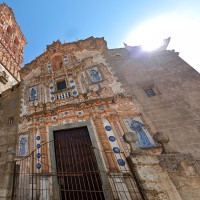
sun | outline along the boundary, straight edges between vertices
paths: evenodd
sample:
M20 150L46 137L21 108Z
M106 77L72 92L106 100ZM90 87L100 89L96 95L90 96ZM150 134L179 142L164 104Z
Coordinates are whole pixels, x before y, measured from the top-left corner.
M180 16L175 16L172 15L168 16L161 16L147 21L135 28L130 32L125 40L128 45L141 45L146 49L154 49L160 45L165 38L172 37L174 40L175 44L182 47L183 45L194 42L195 44L197 38L191 37L193 36L197 36L197 34L200 31L200 27L198 23L192 19ZM190 37L189 41L186 39Z
M200 71L200 62L198 58L200 56L198 55L200 43L199 37L200 33L200 25L196 19L185 16L179 16L170 14L172 15L160 16L155 18L147 21L135 28L130 32L125 40L126 45L134 46L141 45L144 51L151 51L157 49L162 43L164 39L171 37L171 40L168 49L174 49L179 52L181 57L185 60L193 67L198 71Z

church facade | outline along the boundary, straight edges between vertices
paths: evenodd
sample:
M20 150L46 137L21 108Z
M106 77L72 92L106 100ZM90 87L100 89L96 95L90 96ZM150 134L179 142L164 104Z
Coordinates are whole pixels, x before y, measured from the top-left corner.
M12 10L6 4L1 4L0 82L1 95L0 102L0 128L1 138L0 151L1 173L5 180L0 186L1 190L0 196L3 200L8 197L12 199L136 199L199 199L200 168L198 161L200 155L199 138L199 117L198 112L199 100L199 74L180 58L177 52L166 50L169 40L165 40L161 48L151 53L143 52L140 47L132 47L125 45L125 48L117 49L108 49L105 38L90 38L70 43L62 43L58 40L47 46L46 51L22 68L23 50L26 41L15 20Z

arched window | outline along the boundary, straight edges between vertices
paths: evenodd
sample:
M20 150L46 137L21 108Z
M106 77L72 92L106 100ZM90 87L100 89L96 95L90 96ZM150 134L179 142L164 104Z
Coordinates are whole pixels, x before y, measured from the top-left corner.
M9 42L12 36L12 31L13 33L11 26L8 26L6 32L4 36L4 40L5 44L9 45Z
M7 34L11 36L12 34L12 30L11 26L8 26L7 29Z
M14 43L17 47L19 45L19 41L17 36L16 35L14 42Z

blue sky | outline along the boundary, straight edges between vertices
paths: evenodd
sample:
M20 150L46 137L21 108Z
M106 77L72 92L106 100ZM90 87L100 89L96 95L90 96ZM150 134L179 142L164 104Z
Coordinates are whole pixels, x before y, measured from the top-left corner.
M91 36L98 37L105 37L109 48L118 48L123 47L123 42L132 45L138 45L143 43L143 39L139 36L146 37L146 40L152 40L154 37L163 39L170 36L172 37L169 49L176 49L184 59L195 68L200 71L200 63L198 54L195 53L200 44L200 39L196 36L200 35L200 16L199 12L200 8L200 1L196 0L148 0L100 0L52 0L36 0L32 1L26 0L4 0L13 10L17 20L27 40L27 44L24 53L24 64L28 63L43 52L47 45L58 39L62 42L65 40L70 43L78 39L85 39Z

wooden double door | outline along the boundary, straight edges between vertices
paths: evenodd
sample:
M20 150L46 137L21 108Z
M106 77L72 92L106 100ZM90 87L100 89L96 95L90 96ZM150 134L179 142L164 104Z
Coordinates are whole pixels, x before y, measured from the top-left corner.
M74 200L82 199L87 200L104 200L104 196L102 188L102 183L100 173L97 162L94 149L92 145L91 141L87 127L82 127L80 128L72 129L56 131L54 133L54 140L55 152L57 171L58 180L60 191L60 195L63 200L67 199Z

